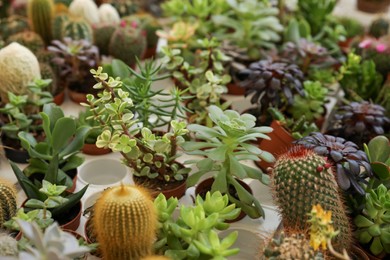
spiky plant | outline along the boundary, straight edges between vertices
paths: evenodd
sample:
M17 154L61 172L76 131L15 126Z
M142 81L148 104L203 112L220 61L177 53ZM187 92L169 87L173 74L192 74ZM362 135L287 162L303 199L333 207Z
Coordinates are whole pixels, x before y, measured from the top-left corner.
M295 93L303 96L304 94L302 83L304 79L304 75L297 65L269 60L260 60L260 61L252 63L247 69L243 70L239 73L239 78L244 80L240 85L245 88L245 96L252 94L254 94L251 99L251 104L256 104L263 113L269 106L280 108L284 108L293 103L293 97Z
M360 173L362 172L361 167L366 169L365 174L371 175L371 168L366 154L361 149L360 151L356 144L343 138L330 135L325 135L319 132L314 132L309 135L295 141L296 144L299 144L314 150L318 155L326 157L331 164L336 168L336 178L338 184L342 190L347 190L351 188L351 186L360 194L365 194L364 190L359 183L364 181L364 176Z
M366 101L361 102L352 102L339 108L335 115L335 118L338 122L340 131L338 131L341 136L349 140L353 141L357 144L362 147L363 143L367 143L371 139L378 135L383 135L390 126L390 119L385 116L385 110L382 106Z

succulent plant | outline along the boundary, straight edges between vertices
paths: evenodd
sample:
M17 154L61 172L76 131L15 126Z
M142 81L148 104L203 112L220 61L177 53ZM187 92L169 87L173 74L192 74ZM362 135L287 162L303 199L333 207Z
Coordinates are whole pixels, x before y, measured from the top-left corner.
M11 35L6 41L8 44L12 42L17 42L31 50L34 54L38 52L40 50L44 49L45 45L40 35L34 32L30 31L24 31L26 32L22 32L15 34Z
M321 204L327 210L332 212L335 228L341 231L336 240L338 247L349 249L352 238L352 232L349 223L344 204L333 172L328 169L331 167L326 158L316 154L313 150L300 146L294 146L287 152L278 157L272 171L272 185L278 207L281 213L283 226L288 230L299 230L304 232L309 225L307 216L311 211L312 205Z
M1 19L0 22L0 34L3 40L7 40L8 37L14 34L25 31L29 30L29 25L28 21L26 17L15 15L13 15L6 18Z
M82 40L82 39L86 40L90 42L93 42L93 33L92 28L89 24L89 23L82 19L68 19L70 20L64 22L62 28L62 34L60 38L61 39L68 37L72 39L73 40Z
M343 138L330 135L325 135L319 132L315 132L294 142L314 150L317 154L328 158L328 162L332 163L336 170L336 179L338 184L342 190L348 190L351 186L360 194L365 194L364 190L359 183L364 182L364 178L361 174L361 166L366 170L366 174L371 175L371 168L366 154L361 149L360 151L356 144Z
M251 104L257 104L260 109L260 111L265 112L270 105L278 108L282 108L293 103L294 95L296 93L302 96L304 95L303 85L302 84L304 77L303 73L297 65L280 62L276 62L269 60L261 60L251 64L248 68L240 72L239 78L244 80L240 85L246 89L245 96L255 93L251 98Z
M58 40L62 40L63 38L63 28L64 26L69 20L70 19L68 14L66 14L62 13L54 16L52 24L52 31L53 39Z
M116 29L117 26L116 26L112 24L97 24L92 27L93 29L93 35L94 43L99 49L100 54L108 55L109 53L109 46L110 40L112 35Z
M105 190L94 206L93 227L95 233L104 259L116 259L120 260L131 259L139 259L145 256L151 255L156 236L157 220L157 213L153 203L152 197L146 189L140 187L130 186L123 185Z
M0 233L0 257L6 257L17 256L18 254L17 241L13 238L7 234Z
M375 136L384 134L390 126L390 119L385 116L385 110L382 106L366 101L360 102L352 102L348 104L344 105L339 108L334 116L340 126L339 131L340 135L346 139L353 141L360 146L364 143L366 143Z
M341 24L342 24L345 29L346 33L346 38L352 38L358 36L364 35L365 31L365 27L363 25L358 19L350 17L344 16L346 17L341 17L337 18L337 21Z
M52 21L54 14L54 5L52 0L32 0L28 2L28 17L31 22L32 28L35 32L39 34L45 42L46 44L50 44L52 37Z
M0 228L2 227L5 221L7 221L13 217L16 213L17 204L16 201L16 193L14 187L7 181L0 179Z
M375 255L379 255L383 253L390 254L390 191L383 185L381 185L373 190L369 190L367 194L366 194L364 207L362 213L354 218L353 222L357 227L356 234L358 239L361 244L369 244L370 251Z
M370 25L368 31L369 35L370 35L376 38L379 38L388 34L389 34L390 25L390 21L387 19L381 17L379 18L374 20Z

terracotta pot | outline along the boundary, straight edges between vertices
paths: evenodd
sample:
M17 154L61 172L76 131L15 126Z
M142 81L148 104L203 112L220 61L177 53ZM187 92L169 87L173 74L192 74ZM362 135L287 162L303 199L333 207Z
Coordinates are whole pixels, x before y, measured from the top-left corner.
M142 58L143 59L148 59L156 56L156 54L157 46L152 46L154 47L150 47L146 49Z
M82 149L82 151L84 154L93 155L102 155L107 154L113 152L109 149L99 148L95 145L97 144L89 144L85 143Z
M72 90L69 88L68 89L68 94L70 99L74 102L78 104L80 104L82 102L87 102L86 95L87 95L86 93L82 93Z
M16 163L28 163L29 157L28 151L22 148L18 149L10 146L18 142L20 143L20 141L16 139L11 139L7 137L4 133L1 137L3 147L4 147L5 156L10 160Z
M229 83L228 82L227 87L228 91L227 94L234 95L244 95L245 93L245 88L239 86L236 82L233 81Z
M62 91L58 94L53 97L53 102L57 105L59 106L60 105L64 102L65 96L65 92L64 90Z
M195 191L195 196L211 190L212 185L214 181L214 178L209 178L202 181L196 186ZM240 214L234 219L232 220L227 220L224 222L229 223L236 222L244 218L247 214L243 211L241 210ZM238 179L236 179L240 184L242 186L249 192L252 194L253 194L252 190L249 185L242 181Z
M270 140L260 139L259 146L260 149L269 152L276 157L289 149L293 144L294 139L291 135L279 122L274 120L270 125L273 129L273 131L267 135L272 139ZM266 172L268 167L272 167L274 164L263 161L257 162L256 163L262 170Z
M364 260L368 260L370 259L364 250L363 250L359 247L355 245L352 245L351 250L352 258L355 257L355 259Z
M389 10L388 9L390 2L386 0L381 1L363 0L357 0L357 9L363 12L372 13L385 13Z
M137 184L145 187L150 189L151 194L153 197L157 197L161 192L168 200L171 197L175 197L179 199L184 196L185 193L187 188L186 185L186 181L179 182L173 187L167 188L163 188L163 184L158 187L162 190L158 190L151 188L144 184L144 180L148 180L148 178L146 177L138 177L134 175L133 176L133 182ZM186 177L184 178L187 178L187 174Z
M97 243L96 237L92 234L93 230L92 225L92 218L88 218L85 223L84 228L84 232L86 240L86 241L88 244ZM97 250L91 253L89 253L99 258L103 258L102 257L101 253L98 246Z

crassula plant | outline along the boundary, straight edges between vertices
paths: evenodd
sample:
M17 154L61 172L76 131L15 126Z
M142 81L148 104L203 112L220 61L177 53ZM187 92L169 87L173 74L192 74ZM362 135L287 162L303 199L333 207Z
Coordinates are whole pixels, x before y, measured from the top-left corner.
M273 162L274 158L271 154L262 150L249 143L257 138L262 138L269 139L267 133L271 132L273 128L267 127L255 127L256 118L249 114L240 115L235 110L229 110L223 111L216 106L209 106L209 117L214 123L214 127L208 127L196 124L189 125L188 129L195 133L195 137L200 141L192 142L187 142L183 144L184 149L191 154L205 156L206 158L190 162L195 162L198 169L194 174L190 175L187 181L188 186L195 185L202 176L207 173L213 173L214 181L211 188L211 192L219 191L228 195L230 203L234 203L252 218L257 218L265 215L259 201L243 187L236 179L252 178L267 184L268 180L259 169L253 168L243 164L241 160L250 160L255 161L264 160L268 162ZM234 187L238 194L237 198L228 193L230 187Z

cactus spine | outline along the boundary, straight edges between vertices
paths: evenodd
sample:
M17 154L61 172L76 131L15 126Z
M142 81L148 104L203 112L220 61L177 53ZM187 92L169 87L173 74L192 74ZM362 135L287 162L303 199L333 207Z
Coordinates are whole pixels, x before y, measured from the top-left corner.
M63 30L64 26L69 20L69 16L66 14L59 14L61 15L56 15L53 20L52 27L52 31L53 39L60 40L64 39L63 38Z
M21 32L13 35L8 38L7 42L8 44L12 42L17 42L31 50L33 53L37 53L40 50L44 49L45 44L44 44L43 40L40 35L34 32L30 31L25 31L27 32Z
M113 34L117 26L110 24L100 24L102 25L98 25L93 28L94 36L93 35L95 45L99 48L99 52L102 54L107 55L109 54L109 45L111 37Z
M28 17L31 23L33 31L34 31L40 35L47 45L51 43L52 37L52 28L51 30L53 15L54 17L54 6L52 0L29 0L28 5Z
M349 249L352 238L351 230L345 208L340 195L338 186L329 164L323 157L316 155L314 151L298 146L296 146L280 156L276 162L273 170L272 181L276 202L280 210L283 226L289 230L300 230L303 232L308 229L307 214L311 212L312 205L321 204L325 210L331 211L335 229L341 232L336 238L335 245L342 248Z
M4 257L9 256L7 257L14 256L18 256L18 254L17 241L13 238L9 236L6 234L1 234L0 232L0 259L2 255ZM16 258L8 258L11 259L18 259Z
M144 189L139 187L122 185L104 191L102 195L97 201L94 207L93 227L104 259L110 260L111 259L119 260L138 259L152 254L153 249L153 245L156 235L157 217L151 195Z
M388 34L389 32L390 25L390 21L383 18L378 18L372 22L369 28L369 35L370 35L376 38L379 38Z
M141 58L146 48L146 36L142 35L141 31L135 28L128 27L124 27L120 26L122 27L117 28L113 34L110 40L109 47L109 53L113 56L120 59L128 65L130 66L134 66L136 61L136 57Z
M16 193L13 186L6 181L0 179L0 203L1 207L0 212L0 227L2 227L3 223L7 221L12 218L15 214L17 209L16 194Z
M25 31L29 30L29 27L27 19L25 17L14 15L11 16L0 20L0 35L3 40L7 40L8 37L14 34Z
M79 40L83 39L88 40L91 44L93 39L92 29L91 27L86 21L82 20L69 20L69 21L65 23L63 29L62 38L69 37L74 40Z

